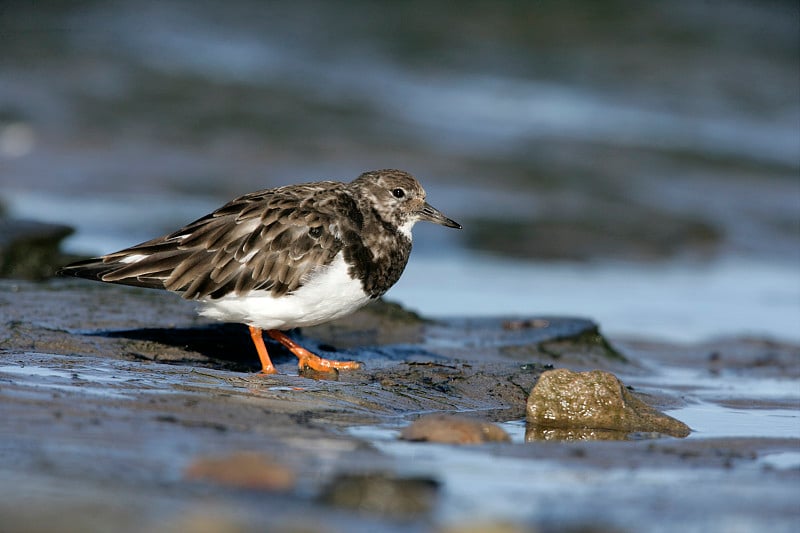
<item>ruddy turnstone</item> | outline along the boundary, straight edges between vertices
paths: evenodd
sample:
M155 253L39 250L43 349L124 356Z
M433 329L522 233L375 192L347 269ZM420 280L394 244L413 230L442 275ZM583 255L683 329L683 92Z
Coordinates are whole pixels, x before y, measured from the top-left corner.
M285 186L248 193L174 232L105 256L73 263L59 270L59 274L113 283L168 290L200 303L199 314L221 321L247 323L265 374L277 373L262 338L262 330L297 356L301 370L306 366L321 371L359 368L359 363L326 360L299 346L281 331L297 327L312 326L347 315L386 292L398 280L407 263L412 246L412 228L417 221L430 221L453 229L462 227L426 202L426 192L414 177L401 170L388 169L366 172L348 184L330 181Z

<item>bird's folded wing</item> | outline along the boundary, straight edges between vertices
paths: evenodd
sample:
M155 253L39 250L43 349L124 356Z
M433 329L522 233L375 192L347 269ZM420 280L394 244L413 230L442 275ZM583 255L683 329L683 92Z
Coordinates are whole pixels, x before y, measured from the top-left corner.
M296 186L252 193L232 201L213 213L196 221L173 233L99 258L78 262L63 268L59 273L114 283L165 289L178 292L186 299L217 298L230 294L243 294L253 290L265 290L276 296L295 291L318 269L329 264L342 248L340 225L348 220L335 216L336 202L330 202L320 205L314 190L301 190Z

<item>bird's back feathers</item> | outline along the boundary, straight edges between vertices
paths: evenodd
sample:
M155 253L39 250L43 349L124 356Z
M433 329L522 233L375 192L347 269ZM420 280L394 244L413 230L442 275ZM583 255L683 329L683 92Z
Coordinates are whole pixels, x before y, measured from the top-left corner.
M254 192L235 199L214 212L191 223L175 232L108 255L71 264L61 269L58 274L115 283L174 291L189 299L217 298L229 293L242 294L252 290L263 290L279 296L298 289L315 269L329 264L344 245L340 236L360 231L356 220L345 215L353 210L354 201L343 183L332 182L316 182Z

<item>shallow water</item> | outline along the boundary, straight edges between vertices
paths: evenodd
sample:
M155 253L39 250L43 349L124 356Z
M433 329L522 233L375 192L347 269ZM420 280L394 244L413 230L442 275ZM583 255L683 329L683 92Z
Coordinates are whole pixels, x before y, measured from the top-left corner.
M734 437L800 439L800 383L795 378L769 378L742 373L728 372L714 375L698 368L656 367L651 375L646 377L638 376L629 380L639 390L670 390L681 396L687 405L664 412L688 424L693 431L689 438L711 438Z
M800 439L800 408L792 409L730 408L711 403L694 403L678 409L665 410L665 413L689 425L693 429L688 438L699 439L741 437L746 438L775 438ZM512 421L501 425L512 437L512 442L520 443L525 442L525 421Z
M679 409L666 411L666 413L686 423L693 429L692 438L747 437L782 438L800 439L800 409L735 409L721 406L710 403L698 403Z
M619 502L613 513L617 520L643 523L655 518L655 513L633 508L624 511L624 501L647 501L651 496L665 502L664 491L674 491L676 486L699 501L710 501L704 491L711 490L718 495L725 492L726 474L714 469L700 470L695 467L634 467L623 462L615 466L604 461L573 464L561 455L551 458L504 457L496 450L477 447L408 442L398 440L400 430L384 426L351 427L347 433L369 442L378 449L397 460L402 475L432 475L444 485L437 519L445 523L457 523L469 515L471 523L486 521L525 521L535 516L539 521L574 522L591 521L593 501L602 501L613 507ZM800 439L800 411L796 409L732 409L704 402L665 412L689 424L694 429L689 439L759 438ZM756 476L762 467L791 471L800 468L800 453L788 450L761 455L751 469ZM696 510L682 498L683 517L670 516L670 527L651 525L647 528L656 531L671 531L684 520L693 527L725 530L718 522L720 517L702 519L692 515ZM512 421L500 424L508 433L514 446L553 445L539 441L525 442L525 421ZM572 443L577 457L585 453L586 440ZM741 497L741 489L732 489L729 497ZM669 442L670 438L660 437L657 442Z
M614 336L636 336L690 342L726 335L761 335L794 341L800 340L800 280L796 264L732 258L699 264L676 261L658 265L624 264L579 264L512 261L461 252L457 257L417 257L412 259L403 277L388 295L411 308L432 316L495 315L553 315L566 314L586 316L598 322L605 333Z
M685 496L709 502L705 490L713 490L719 497L741 497L741 489L728 489L729 496L725 496L726 473L714 469L699 470L695 467L634 467L623 462L618 465L589 461L574 464L560 456L554 459L505 457L498 452L469 446L456 447L436 444L397 441L399 432L391 429L370 427L355 427L349 433L369 442L383 452L397 459L403 475L433 475L443 483L443 495L437 519L447 523L457 523L469 515L471 523L486 521L524 521L536 516L538 520L572 523L591 522L594 513L608 517L607 511L599 513L592 502L603 501L604 505L613 507L615 518L622 523L649 523L647 519L656 519L657 514L641 505L625 509L625 502L634 499L640 502L655 498L675 505L674 496L666 497L678 486L682 487L683 516L670 516L670 526L649 524L649 531L672 531L684 520L693 527L726 530L719 523L720 517L698 518L699 509L686 503ZM763 417L760 424L741 424L753 414L717 408L715 412L694 419L704 430L689 438L747 437L772 435L787 438L800 438L797 411L792 417L791 427L765 431L771 424ZM800 465L800 454L793 451L762 455L757 466L781 469L797 469ZM521 421L501 424L509 433L515 446L525 442L525 426ZM721 431L709 431L707 425L715 416L728 412L721 420L743 430L731 432L728 426L714 426ZM693 408L671 411L672 416L697 414ZM586 442L574 443L576 455L584 453Z
M783 378L776 377L750 376L746 374L726 373L714 375L703 369L682 367L662 367L652 369L654 373L646 377L638 376L631 381L639 388L655 387L680 392L688 391L689 397L704 401L734 401L738 399L745 399L757 402L773 400L783 400L789 403L796 403L800 408L800 387L796 378L791 377Z
M760 465L778 469L800 469L800 452L777 452L764 455L757 460Z
M671 531L685 522L687 527L723 531L728 527L725 520L741 528L743 523L732 517L703 515L701 502L708 504L715 498L747 498L741 484L748 482L722 471L687 465L658 466L651 458L626 462L616 454L612 460L588 441L568 441L575 453L555 453L554 442L526 441L526 421L514 420L499 424L511 437L512 446L544 447L532 456L505 456L500 450L509 445L475 446L457 446L399 441L399 427L392 425L352 427L348 433L365 440L396 459L402 471L409 475L432 472L445 485L439 519L447 523L456 523L467 513L476 521L523 521L532 517L559 524L592 521L593 513L607 516L608 507L601 511L595 509L595 501L615 509L612 514L619 523L648 523L647 530ZM633 435L631 444L644 440L669 450L671 443L707 442L719 454L730 453L732 462L739 456L734 443L737 439L776 439L793 449L800 440L800 388L796 379L768 379L747 375L712 375L700 368L663 366L650 362L647 376L632 376L622 380L643 392L673 391L686 404L663 412L689 425L693 431L685 440L656 435ZM739 474L758 477L765 468L793 473L800 467L800 453L784 449L763 453ZM669 516L669 526L656 518L660 513L645 503L651 498L664 506L681 506L681 516ZM787 408L764 407L763 402L778 401ZM788 523L781 523L777 528L790 530ZM686 451L687 458L703 452ZM638 501L636 506L625 507L630 500ZM734 403L738 407L729 407L718 402ZM675 487L681 487L681 496L677 498Z

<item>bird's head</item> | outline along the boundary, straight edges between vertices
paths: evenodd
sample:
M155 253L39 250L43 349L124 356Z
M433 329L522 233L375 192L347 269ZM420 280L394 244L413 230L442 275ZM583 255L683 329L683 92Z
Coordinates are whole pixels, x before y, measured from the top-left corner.
M438 210L426 202L426 192L418 181L408 173L400 170L388 169L365 172L350 184L356 191L358 195L367 200L380 218L410 236L411 229L417 221L427 221L453 228L461 229L461 225L444 215Z

